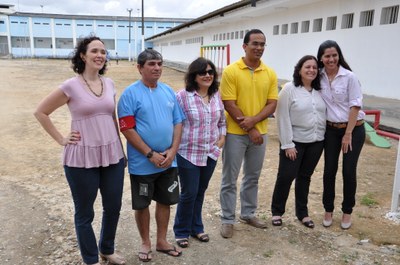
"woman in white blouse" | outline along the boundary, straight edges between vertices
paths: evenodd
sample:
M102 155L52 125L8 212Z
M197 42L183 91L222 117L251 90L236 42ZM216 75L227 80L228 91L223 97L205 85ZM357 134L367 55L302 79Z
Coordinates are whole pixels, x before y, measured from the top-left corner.
M272 224L275 226L282 226L282 216L285 212L285 208L291 185L295 178L295 196L296 216L307 228L314 228L314 223L308 215L308 196L311 177L323 151L324 137L326 125L326 106L320 94L317 90L320 90L320 83L318 65L317 60L314 56L306 55L299 60L294 69L293 77L293 81L285 85L280 93L276 112L278 127L278 131L280 142L279 167L273 195L271 207L272 215Z

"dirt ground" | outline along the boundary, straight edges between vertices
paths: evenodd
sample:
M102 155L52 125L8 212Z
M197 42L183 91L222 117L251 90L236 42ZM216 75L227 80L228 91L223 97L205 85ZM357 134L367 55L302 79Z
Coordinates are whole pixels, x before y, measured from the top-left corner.
M47 135L34 118L32 114L39 101L66 79L74 75L67 60L0 60L0 133L1 137L0 146L0 264L82 264L76 241L73 223L73 207L69 189L61 165L62 148ZM221 174L221 162L217 167L207 192L204 208L204 222L211 239L207 244L190 239L190 247L177 259L154 251L152 264L400 264L400 224L385 218L390 209L392 189L398 143L392 140L392 149L380 149L366 142L359 162L357 204L354 210L352 228L343 232L339 226L340 221L341 181L338 181L336 206L333 227L326 229L321 224L324 210L321 203L323 162L322 158L313 176L309 201L310 214L316 224L315 230L307 229L297 221L294 214L293 190L290 195L283 227L272 227L262 230L239 223L235 224L235 233L232 239L223 239L219 234L219 190ZM131 208L130 189L128 174L126 173L122 211L117 236L117 250L127 257L128 264L140 264L137 257L140 240ZM271 119L268 147L259 187L259 217L270 223L270 202L278 164L278 141L275 121ZM131 62L123 61L118 65L112 62L107 75L114 80L119 95L125 87L138 78L137 70ZM70 119L67 107L62 107L51 116L57 127L63 132L68 133ZM183 74L165 67L162 80L176 89L183 87ZM97 200L94 227L99 230L101 207L100 200ZM175 206L171 210L169 238L173 242L172 224ZM155 239L155 224L152 218L152 238ZM376 205L366 206L367 199Z

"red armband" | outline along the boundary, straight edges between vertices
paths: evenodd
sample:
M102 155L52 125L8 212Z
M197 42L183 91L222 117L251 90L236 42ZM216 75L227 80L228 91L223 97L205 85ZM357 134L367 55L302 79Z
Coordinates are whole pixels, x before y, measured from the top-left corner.
M135 117L133 116L127 116L125 117L119 118L119 124L121 133L122 132L127 130L130 129L134 128L136 125Z

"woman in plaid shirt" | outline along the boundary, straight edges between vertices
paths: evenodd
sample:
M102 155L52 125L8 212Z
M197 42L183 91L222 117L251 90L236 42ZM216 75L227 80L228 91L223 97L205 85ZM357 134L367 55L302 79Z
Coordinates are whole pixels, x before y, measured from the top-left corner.
M224 107L218 91L218 78L215 66L211 61L204 58L199 58L191 63L185 77L185 81L186 87L177 93L177 99L187 119L183 121L183 129L181 141L177 156L178 168L180 181L181 191L175 219L174 228L175 237L177 242L180 247L185 248L189 246L189 236L204 242L209 242L209 237L204 231L204 226L202 220L202 208L204 200L204 195L215 168L220 153L225 141L226 129L226 120L224 112Z

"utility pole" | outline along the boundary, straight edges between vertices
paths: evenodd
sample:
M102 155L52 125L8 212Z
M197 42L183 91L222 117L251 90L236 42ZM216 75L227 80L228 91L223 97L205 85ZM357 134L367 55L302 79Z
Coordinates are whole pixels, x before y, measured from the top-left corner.
M130 63L131 59L131 13L133 9L131 8L127 8L127 10L129 13L129 26L128 24L129 32L129 36L128 51L128 59Z

